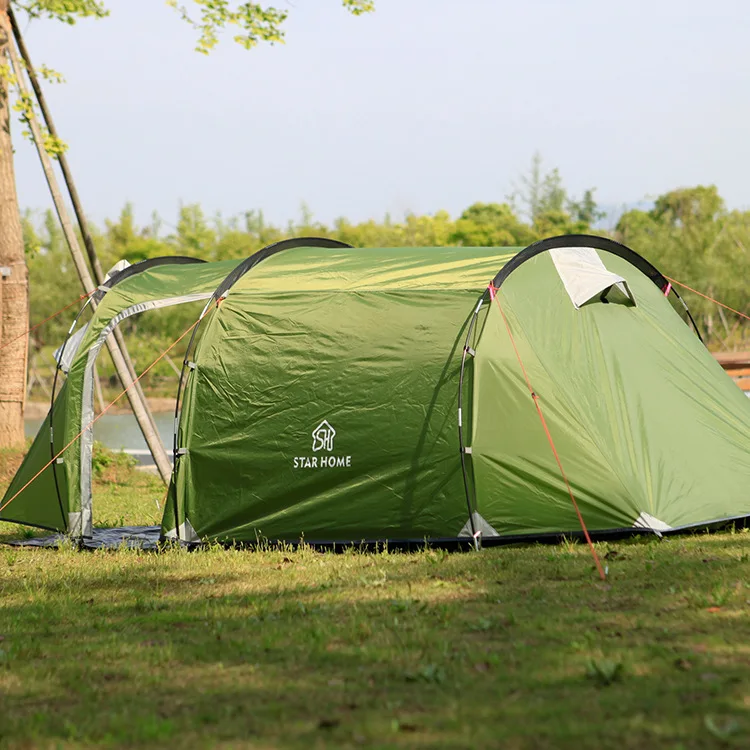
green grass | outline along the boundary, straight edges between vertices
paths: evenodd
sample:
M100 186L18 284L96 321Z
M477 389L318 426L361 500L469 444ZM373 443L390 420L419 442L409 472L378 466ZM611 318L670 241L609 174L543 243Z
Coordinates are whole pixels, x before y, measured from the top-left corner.
M128 525L160 525L166 491L160 480L152 474L135 470L135 460L126 454L109 451L100 444L95 442L92 463L94 486L95 524L101 527L114 527ZM23 458L24 450L0 450L0 490L4 492ZM21 527L17 525L0 522L0 542L31 536L46 536L50 531Z
M606 585L598 581L588 550L582 545L516 547L455 554L441 552L320 554L311 550L250 552L215 548L191 553L175 550L159 555L125 550L89 553L65 550L0 548L0 747L146 746L295 748L342 747L533 748L740 748L750 746L750 535L738 533L597 545L611 573ZM152 477L109 464L97 481L95 508L100 520L153 523L164 491Z

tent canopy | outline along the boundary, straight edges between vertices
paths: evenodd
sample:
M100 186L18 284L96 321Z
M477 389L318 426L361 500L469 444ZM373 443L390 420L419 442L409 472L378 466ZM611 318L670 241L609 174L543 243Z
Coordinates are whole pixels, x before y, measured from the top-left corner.
M42 472L2 513L1 518L88 536L95 516L91 485L93 365L108 333L128 316L197 301L204 312L185 358L176 439L175 463L161 535L186 541L255 542L258 538L345 542L365 540L447 540L480 534L485 541L574 533L581 528L524 375L543 408L553 442L591 532L649 528L660 532L750 515L746 488L750 479L750 404L671 305L667 280L640 255L607 239L575 236L543 241L527 248L437 248L355 249L330 240L304 239L275 244L240 262L198 263L183 259L155 259L129 267L110 280L72 358L62 351L69 365L66 382L5 498L10 499L38 472ZM68 443L60 463L45 464Z

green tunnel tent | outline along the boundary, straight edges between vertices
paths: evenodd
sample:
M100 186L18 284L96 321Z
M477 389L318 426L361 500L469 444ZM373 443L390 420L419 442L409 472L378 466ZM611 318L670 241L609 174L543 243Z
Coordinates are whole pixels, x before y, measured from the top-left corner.
M331 240L299 239L275 244L242 261L205 263L176 258L148 260L122 271L97 292L99 305L84 331L69 339L60 362L67 377L28 455L5 495L0 518L88 537L96 516L91 477L94 363L108 333L133 314L158 315L161 308L197 301L203 312L188 349L179 388L172 477L162 522L161 536L186 542L278 540L320 542L459 540L478 535L486 543L580 533L580 525L525 378L540 401L550 434L591 535L681 530L750 516L750 404L685 322L680 300L665 277L641 256L610 239L566 235L525 248L445 248L355 249ZM58 461L47 463L70 442Z

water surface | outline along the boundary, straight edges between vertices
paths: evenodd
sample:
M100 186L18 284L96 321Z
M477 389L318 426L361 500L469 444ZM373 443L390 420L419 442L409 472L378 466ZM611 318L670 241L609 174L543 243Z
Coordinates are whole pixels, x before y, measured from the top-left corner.
M94 438L112 450L125 451L137 457L140 463L152 465L153 461L133 414L106 414L94 424ZM161 437L170 456L172 451L174 416L173 412L158 412L153 415ZM28 437L34 437L44 419L25 419L25 432Z

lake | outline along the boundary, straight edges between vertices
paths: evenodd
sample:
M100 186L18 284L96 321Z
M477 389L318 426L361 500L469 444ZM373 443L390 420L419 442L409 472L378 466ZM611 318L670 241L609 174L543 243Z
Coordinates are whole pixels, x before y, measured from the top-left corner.
M140 463L146 465L153 464L153 460L142 436L136 420L131 414L106 414L94 424L94 438L112 450L122 450L136 457ZM172 453L174 416L174 412L156 412L153 417L170 458ZM44 419L25 419L25 432L27 437L34 437Z

